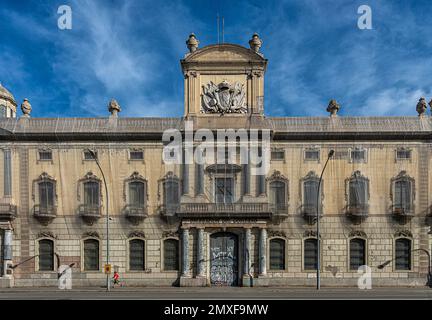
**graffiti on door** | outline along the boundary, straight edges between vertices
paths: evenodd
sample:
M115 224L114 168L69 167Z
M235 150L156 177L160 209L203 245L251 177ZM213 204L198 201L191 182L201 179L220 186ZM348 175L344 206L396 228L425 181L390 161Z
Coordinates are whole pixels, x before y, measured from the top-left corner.
M237 272L238 274L237 265L237 238L235 235L228 233L218 233L211 236L210 253L211 265L210 276L212 285L227 286L233 286L237 284Z

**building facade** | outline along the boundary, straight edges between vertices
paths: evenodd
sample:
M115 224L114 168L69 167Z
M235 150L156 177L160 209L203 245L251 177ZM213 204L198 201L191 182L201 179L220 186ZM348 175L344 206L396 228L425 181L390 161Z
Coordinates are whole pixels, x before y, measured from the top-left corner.
M127 285L170 286L206 286L210 285L263 286L315 285L317 264L319 260L323 286L356 286L360 275L358 268L364 264L370 267L373 285L392 286L405 285L424 286L428 271L428 258L424 251L431 249L431 215L432 155L431 150L432 124L424 98L417 103L418 117L352 117L338 116L339 105L333 99L328 106L329 117L295 117L277 118L264 115L264 81L267 62L260 50L262 40L255 34L249 42L250 48L232 44L219 44L198 48L198 40L192 34L187 41L189 51L180 62L184 77L184 118L121 118L119 104L114 100L109 103L110 116L103 118L31 118L31 104L26 99L22 105L22 116L16 118L16 101L5 88L0 87L0 200L0 286L56 286L58 266L72 264L73 286L103 285L105 281L104 266L109 251L109 261ZM258 156L268 159L271 167L263 174L253 174L253 164L240 162L237 152L230 161L166 162L164 156L168 143L162 138L170 132L186 140L190 126L195 139L192 149L203 141L202 137L219 129L245 130L251 142L253 131L258 133L254 141L259 145L267 132L270 138L270 149L258 148ZM317 211L320 215L320 251L318 247L316 227ZM329 159L321 181L320 177L332 149L334 153ZM382 269L376 267L389 260L393 261ZM220 149L230 157L228 145ZM238 150L238 140L230 142Z

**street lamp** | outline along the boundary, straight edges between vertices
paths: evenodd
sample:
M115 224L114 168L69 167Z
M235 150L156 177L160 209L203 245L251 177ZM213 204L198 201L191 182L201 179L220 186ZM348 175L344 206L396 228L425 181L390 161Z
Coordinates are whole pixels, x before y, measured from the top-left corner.
M425 253L428 257L428 269L427 284L431 289L432 287L432 272L431 259L431 255L429 251L425 249L421 248L412 250L413 252L416 251L420 251ZM394 259L388 260L381 264L376 267L379 269L383 269L393 261L400 257L395 257Z
M318 184L317 196L316 203L316 214L317 226L316 230L317 238L317 276L316 289L319 290L321 285L320 280L320 223L319 210L320 192L320 188L322 180L323 175L329 160L334 154L334 150L330 150L328 154L328 156L322 171L320 177Z
M87 149L87 150L91 156L95 161L100 170L102 175L105 188L106 196L106 232L107 236L106 245L106 265L110 264L109 263L109 209L109 198L107 185L104 173L97 158L96 154L93 150L89 149ZM107 291L110 291L110 275L108 272L106 282Z

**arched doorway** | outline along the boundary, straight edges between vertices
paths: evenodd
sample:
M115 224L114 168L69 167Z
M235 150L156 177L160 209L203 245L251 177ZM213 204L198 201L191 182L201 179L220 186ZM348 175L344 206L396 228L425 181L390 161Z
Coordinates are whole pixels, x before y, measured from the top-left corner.
M238 238L235 234L224 232L220 232L211 235L210 240L210 279L212 285L223 286L236 286L238 283Z

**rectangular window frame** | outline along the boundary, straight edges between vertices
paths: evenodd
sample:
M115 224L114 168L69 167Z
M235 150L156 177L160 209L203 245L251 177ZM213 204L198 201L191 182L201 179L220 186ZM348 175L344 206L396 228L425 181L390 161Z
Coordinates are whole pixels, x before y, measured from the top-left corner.
M398 237L393 239L393 254L392 256L394 260L392 264L393 268L393 272L399 273L403 273L414 272L413 267L415 266L413 265L414 259L413 249L414 247L414 240L411 238ZM396 241L400 239L406 239L410 240L410 269L406 270L407 269L397 269L396 262Z
M148 254L147 246L147 242L145 239L139 238L129 238L127 242L127 252L128 256L127 265L127 271L133 273L146 272L147 269L148 271L147 264L147 252ZM135 269L131 269L131 246L131 241L133 241L134 240L140 240L144 242L144 253L143 257L144 261L144 269L138 269L140 270Z
M353 148L349 148L348 153L349 151L349 163L368 163L368 151L366 148L360 147L355 147ZM354 159L353 156L353 152L363 152L364 154L364 158L360 159Z
M411 163L412 161L412 149L403 147L401 147L396 149L395 150L395 161L398 162L400 161L405 162L407 161ZM399 157L399 153L401 152L404 152L409 154L409 157Z
M37 152L37 163L41 162L48 163L54 164L53 163L53 153L51 149L38 149ZM43 159L41 156L42 153L49 154L51 155L49 159Z
M144 149L133 148L128 150L128 162L140 162L145 163L145 154ZM132 154L137 154L140 153L142 154L142 158L134 158L133 159Z
M82 161L95 161L95 159L91 156L89 151L85 150L83 150L82 155ZM99 154L97 150L94 150L95 155L97 160L99 160ZM88 157L86 156L89 155Z
M321 155L321 149L319 148L305 148L303 152L303 160L306 162L315 162L320 163ZM317 158L308 158L307 155L309 153L313 153L312 152L317 153Z
M284 149L280 148L272 148L270 153L270 157L271 161L277 162L281 162L285 163L286 157L286 152ZM277 154L282 155L281 159L273 156Z

